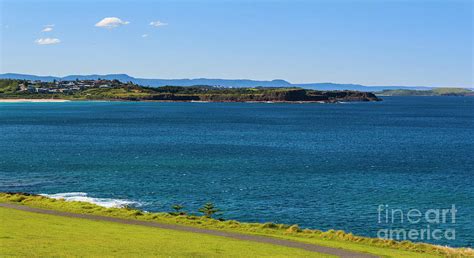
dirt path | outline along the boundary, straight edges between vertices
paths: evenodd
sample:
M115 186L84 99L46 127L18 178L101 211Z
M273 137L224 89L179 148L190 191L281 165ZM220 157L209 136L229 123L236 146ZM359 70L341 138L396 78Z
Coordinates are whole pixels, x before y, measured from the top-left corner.
M254 235L248 235L237 233L220 231L216 230L198 228L187 226L135 220L117 218L85 214L79 214L59 211L36 208L28 206L5 203L0 203L0 207L2 207L31 212L60 216L75 218L88 219L98 221L105 221L125 224L136 225L165 229L182 231L217 236L226 237L240 240L271 244L294 248L297 248L313 252L335 255L341 257L361 257L359 258L378 257L373 255L360 253L328 247L321 246L288 240Z

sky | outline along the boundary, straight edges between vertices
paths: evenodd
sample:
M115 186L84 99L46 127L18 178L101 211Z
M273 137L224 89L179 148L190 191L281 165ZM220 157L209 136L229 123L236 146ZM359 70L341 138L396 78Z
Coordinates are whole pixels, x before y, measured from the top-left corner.
M431 1L427 0L399 1L378 0L292 1L209 0L193 1L129 1L107 0L100 1L0 0L0 73L19 73L60 76L75 74L101 74L122 73L141 78L211 78L268 80L284 79L293 83L326 82L372 85L405 85L459 87L473 87L473 10L474 0Z

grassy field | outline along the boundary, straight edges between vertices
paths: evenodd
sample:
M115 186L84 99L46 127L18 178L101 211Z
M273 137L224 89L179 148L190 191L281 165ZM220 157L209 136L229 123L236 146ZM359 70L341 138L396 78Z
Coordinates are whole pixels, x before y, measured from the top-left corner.
M79 213L91 214L147 221L154 221L162 223L187 225L195 227L268 236L278 238L287 239L325 246L339 248L353 251L364 252L386 257L474 257L474 251L471 249L459 248L450 248L420 243L414 243L407 241L400 242L389 240L377 239L357 236L341 231L336 231L332 230L324 232L317 230L301 229L296 225L290 225L267 223L263 224L255 223L245 223L234 221L220 221L199 216L183 215L173 215L166 213L147 213L133 209L105 208L93 204L80 202L67 202L63 200L56 200L40 196L16 194L10 194L0 193L0 202L7 202L48 209Z
M308 257L331 257L327 255L319 254L298 249L231 239L201 234L191 233L115 223L40 214L4 208L0 208L0 256L22 256L26 257L41 256L131 256L142 257L149 256L172 257L209 257L226 255L247 257L258 256L287 257L291 256Z

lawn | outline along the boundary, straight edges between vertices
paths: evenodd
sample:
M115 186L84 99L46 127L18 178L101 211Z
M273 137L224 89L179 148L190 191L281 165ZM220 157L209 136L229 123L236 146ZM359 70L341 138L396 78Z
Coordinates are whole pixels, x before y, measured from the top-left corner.
M294 256L307 257L329 257L331 256L308 252L303 250L266 244L256 243L200 234L115 223L63 217L33 213L5 208L0 208L0 257L11 256L22 256L26 257L43 256L131 256L142 257L146 256L187 257L236 256L248 257L261 256L284 257Z
M385 257L474 257L474 250L467 248L453 248L438 246L422 243L414 243L407 241L402 242L358 236L341 231L331 230L325 232L311 229L302 229L295 225L291 225L268 223L247 223L230 220L222 221L195 215L175 215L167 213L149 213L134 209L118 208L105 208L90 203L78 202L67 202L62 199L58 200L35 195L6 193L0 193L0 202L12 203L47 209L76 213L91 214L112 217L156 222L170 224L177 224L209 229L279 238L342 249L353 251L373 254ZM269 253L264 252L267 256L276 252ZM245 251L240 251L234 254L240 254ZM231 242L228 238L223 242Z

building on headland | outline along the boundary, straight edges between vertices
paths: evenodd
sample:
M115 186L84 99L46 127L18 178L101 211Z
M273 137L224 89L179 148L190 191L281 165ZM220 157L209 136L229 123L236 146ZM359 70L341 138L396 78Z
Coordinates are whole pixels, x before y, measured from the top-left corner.
M87 89L94 88L113 88L121 85L122 83L118 81L96 80L85 80L63 81L44 82L37 80L27 80L29 81L24 81L18 85L18 92L43 93L71 93Z

